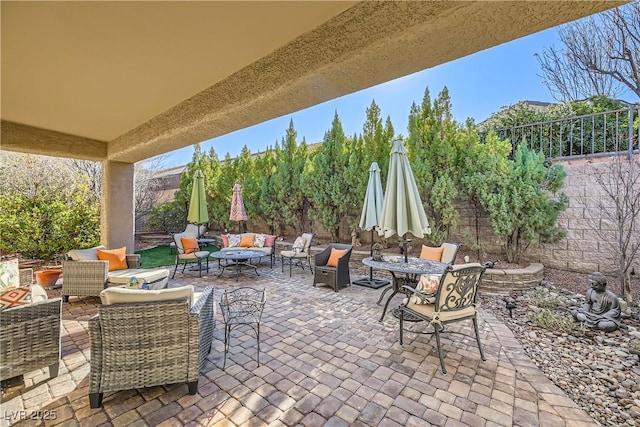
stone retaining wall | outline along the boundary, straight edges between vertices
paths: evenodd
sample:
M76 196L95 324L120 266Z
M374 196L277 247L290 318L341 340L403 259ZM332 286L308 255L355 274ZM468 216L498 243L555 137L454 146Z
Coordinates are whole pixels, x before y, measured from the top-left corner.
M525 268L519 269L487 269L484 273L481 286L480 291L484 293L496 294L507 294L512 291L522 291L532 289L540 283L544 275L544 268L542 264L538 263L534 263Z

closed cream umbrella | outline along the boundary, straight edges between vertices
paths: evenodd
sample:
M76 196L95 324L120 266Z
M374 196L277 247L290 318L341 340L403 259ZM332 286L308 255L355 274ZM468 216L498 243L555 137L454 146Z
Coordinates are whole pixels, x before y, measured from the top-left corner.
M392 147L389 168L380 224L379 234L387 238L397 235L403 239L404 244L405 262L407 261L407 254L406 241L408 232L418 238L423 238L425 234L430 234L431 232L424 207L420 198L419 191L408 160L407 152L401 140L399 139L394 142Z
M377 162L373 162L369 170L369 178L359 225L362 230L371 230L371 256L373 256L374 230L379 228L383 202L383 195L380 172ZM383 279L373 278L373 269L371 266L369 278L364 278L353 281L354 284L370 287L375 289L389 284L389 280Z

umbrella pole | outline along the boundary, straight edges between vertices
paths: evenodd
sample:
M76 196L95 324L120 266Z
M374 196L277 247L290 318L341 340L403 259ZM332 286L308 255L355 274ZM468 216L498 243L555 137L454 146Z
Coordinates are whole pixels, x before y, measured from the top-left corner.
M406 237L406 232L405 235L403 237L403 249L405 261L406 264L408 261L408 243Z
M380 288L380 287L389 285L391 281L384 279L373 278L373 267L370 267L370 272L368 280L366 277L354 281L351 283L358 285L369 287L376 289ZM373 257L373 251L374 227L371 230L371 247L370 256Z
M372 227L371 232L371 245L370 256L373 257L373 253L374 233L374 227ZM373 267L370 267L370 279L369 277L370 282L373 282Z

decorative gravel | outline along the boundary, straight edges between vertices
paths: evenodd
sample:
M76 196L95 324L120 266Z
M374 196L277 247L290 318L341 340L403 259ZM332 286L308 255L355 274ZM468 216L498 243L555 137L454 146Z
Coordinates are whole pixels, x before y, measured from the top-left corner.
M640 354L630 346L632 342L640 342L640 315L638 307L629 308L623 319L625 328L611 333L589 330L567 333L547 330L537 327L528 317L546 308L555 313L570 317L571 309L580 307L584 302L584 295L555 286L550 281L543 281L542 285L529 292L511 295L516 305L510 318L503 296L482 295L483 308L492 310L513 332L530 358L550 379L591 416L603 425L620 426L640 426Z

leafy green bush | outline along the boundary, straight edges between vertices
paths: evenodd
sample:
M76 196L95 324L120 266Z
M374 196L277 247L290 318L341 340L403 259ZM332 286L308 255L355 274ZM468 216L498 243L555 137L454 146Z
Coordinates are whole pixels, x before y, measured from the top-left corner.
M153 207L146 222L145 226L148 231L162 232L168 234L184 230L185 226L185 221L187 214L185 206L177 201L174 201Z
M43 259L47 261L75 247L89 247L97 245L100 240L100 221L99 204L89 196L87 187L72 188L55 192L42 192L34 197L24 194L0 194L0 217L1 231L0 248L3 252L18 253L23 257Z
M464 178L469 194L477 194L480 204L489 213L491 226L501 242L508 262L519 262L530 244L536 240L549 243L557 242L565 237L566 231L556 225L558 215L568 207L568 197L562 192L555 200L552 195L561 189L566 175L561 165L547 165L542 154L528 149L525 144L518 145L513 160L506 158L499 148L505 142L498 140L491 131L485 144L479 147L473 160L476 164L476 170L474 174ZM495 155L501 151L503 156Z
M558 308L563 305L562 301L557 297L551 295L546 291L542 289L534 289L530 294L530 298L531 302L539 307L543 308L552 309Z

